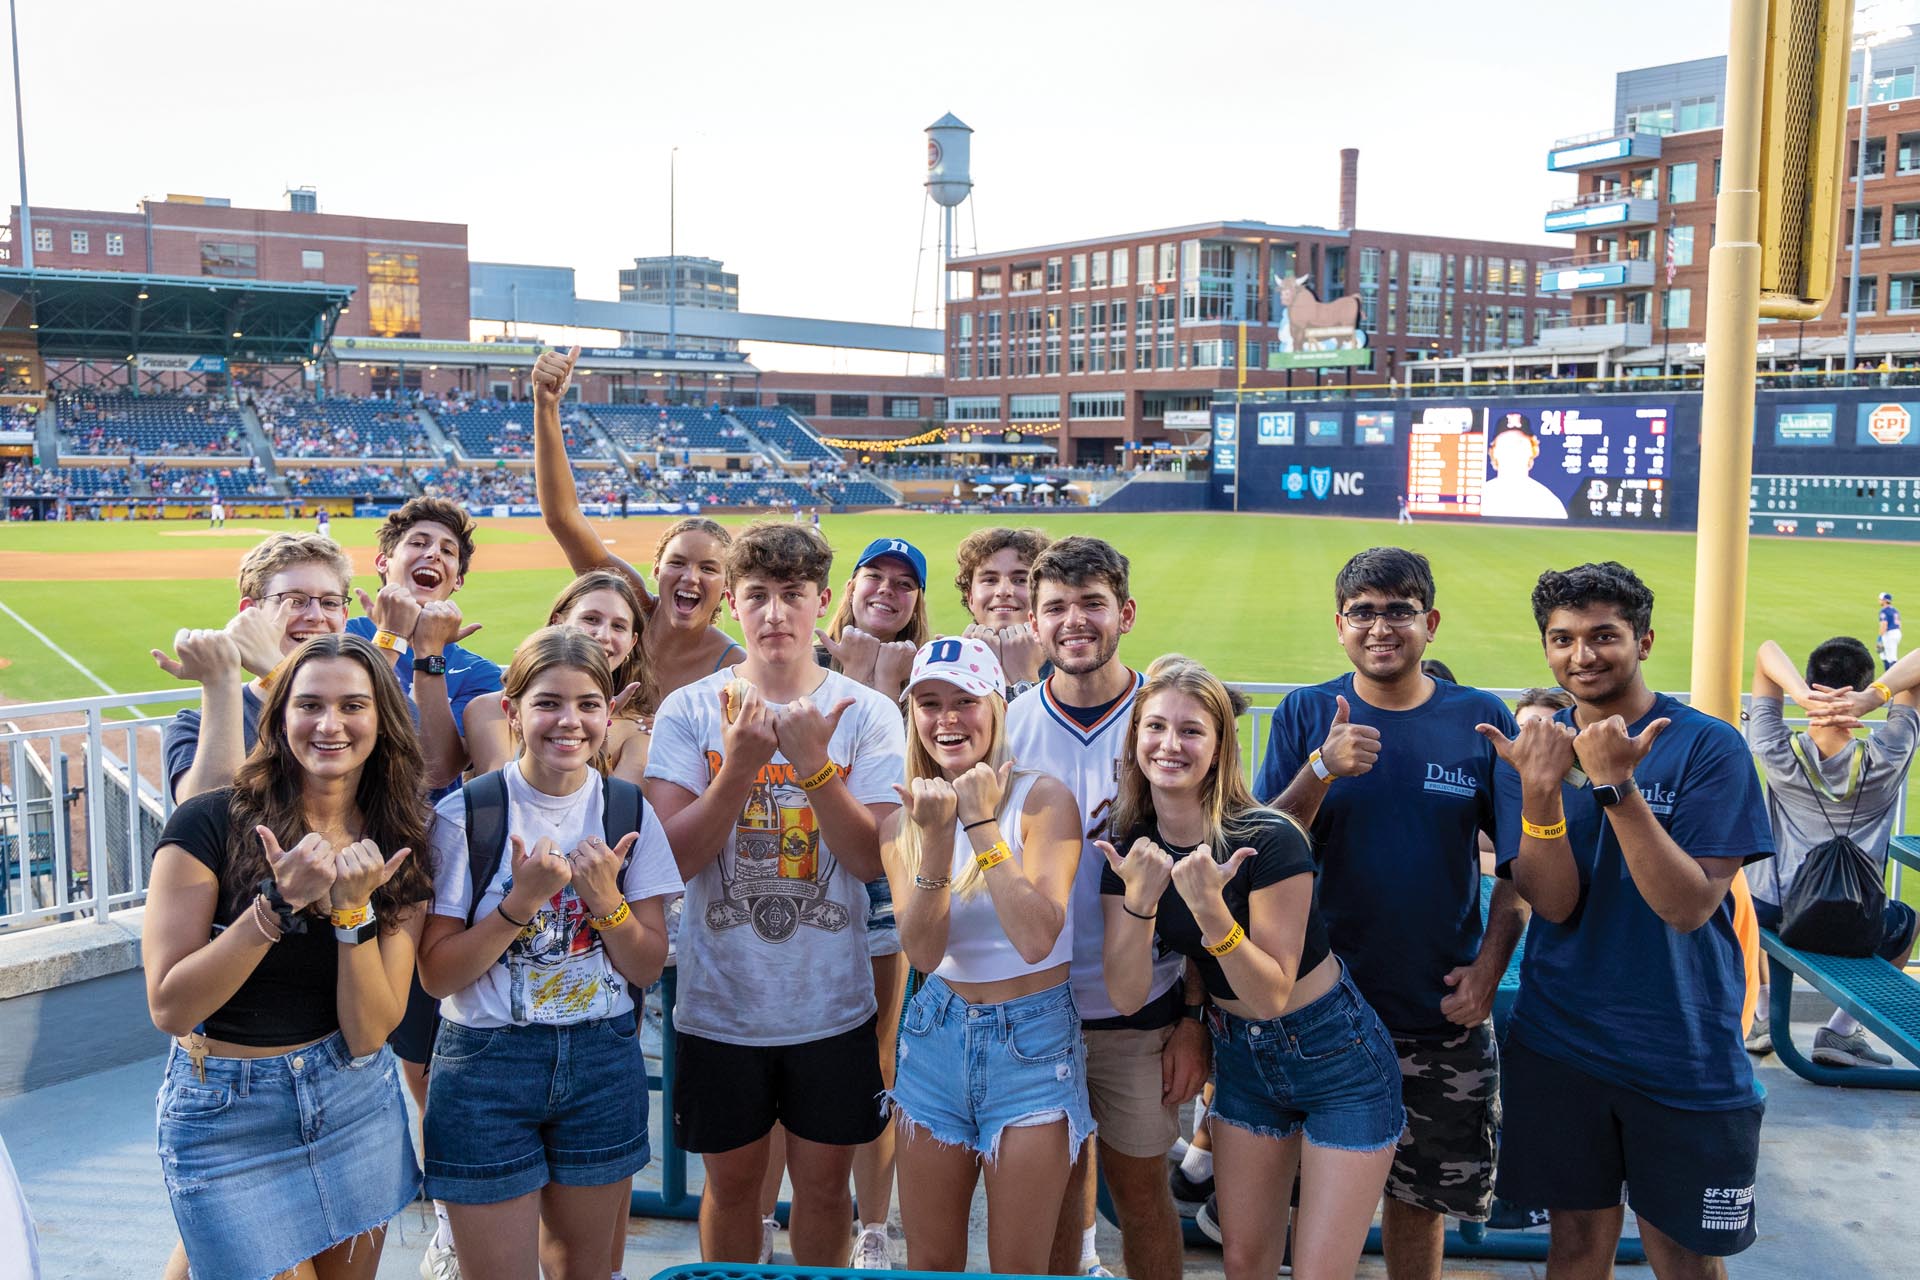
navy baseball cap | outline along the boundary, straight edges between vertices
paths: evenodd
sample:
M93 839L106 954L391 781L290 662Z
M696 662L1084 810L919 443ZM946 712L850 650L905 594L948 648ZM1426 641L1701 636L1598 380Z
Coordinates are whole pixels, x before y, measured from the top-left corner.
M881 558L892 557L900 560L909 566L920 589L924 591L926 583L926 563L924 555L913 545L902 540L890 538L879 538L870 543L861 554L855 565L856 571Z

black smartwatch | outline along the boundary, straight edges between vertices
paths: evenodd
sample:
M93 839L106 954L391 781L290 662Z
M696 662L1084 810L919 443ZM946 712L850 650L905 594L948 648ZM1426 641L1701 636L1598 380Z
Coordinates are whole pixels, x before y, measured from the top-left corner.
M1596 803L1603 808L1612 806L1618 803L1635 789L1632 777L1630 777L1619 784L1594 784L1592 790Z
M443 654L432 654L416 656L414 667L416 674L444 678L447 673L447 664Z
M1204 1002L1195 1004L1184 1004L1183 1009L1183 1017L1198 1022L1205 1022L1205 1016L1206 1004Z
M301 934L307 931L307 918L304 913L293 908L282 895L273 876L269 874L261 879L257 887L260 894L265 897L268 906L275 916L283 934Z

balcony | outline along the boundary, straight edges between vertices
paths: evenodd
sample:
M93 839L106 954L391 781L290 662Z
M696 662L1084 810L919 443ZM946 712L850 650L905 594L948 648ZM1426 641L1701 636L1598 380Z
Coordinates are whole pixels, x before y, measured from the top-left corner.
M1653 261L1637 258L1617 258L1603 253L1555 260L1545 264L1540 291L1544 293L1564 293L1625 288L1650 288L1655 284L1656 270Z
M1652 324L1644 321L1612 321L1582 317L1572 317L1562 321L1557 319L1542 326L1536 345L1545 348L1592 350L1623 347L1640 348L1652 345Z
M1560 140L1549 150L1548 169L1554 172L1576 172L1632 160L1657 160L1661 155L1663 132L1644 125L1639 127L1610 129Z
M1543 229L1549 233L1574 233L1588 230L1657 225L1659 217L1657 193L1649 189L1638 191L1629 187L1611 187L1604 190L1586 193L1552 202L1543 222Z

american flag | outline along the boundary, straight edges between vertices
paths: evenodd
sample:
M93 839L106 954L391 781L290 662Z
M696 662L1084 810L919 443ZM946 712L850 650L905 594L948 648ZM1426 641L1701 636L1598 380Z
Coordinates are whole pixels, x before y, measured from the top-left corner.
M1665 282L1668 287L1672 286L1676 275L1677 261L1675 238L1676 222L1670 219L1665 239Z

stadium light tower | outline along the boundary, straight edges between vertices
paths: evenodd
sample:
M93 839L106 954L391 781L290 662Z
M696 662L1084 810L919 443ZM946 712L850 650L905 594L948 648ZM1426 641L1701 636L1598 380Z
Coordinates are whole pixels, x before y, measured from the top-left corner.
M1854 200L1845 347L1844 385L1852 385L1856 354L1857 313L1867 154L1867 124L1871 101L1873 48L1911 36L1911 26L1905 25L1915 17L1911 3L1879 3L1859 6L1855 12L1853 49L1862 53L1862 67L1859 80L1859 101L1860 117L1854 181Z
M14 87L22 237L22 263L27 270L33 270L33 235L27 185L27 173L25 157L19 49L17 30L17 0L9 0L10 36Z

